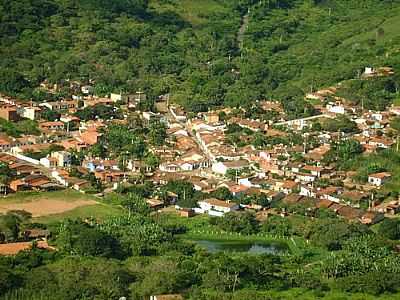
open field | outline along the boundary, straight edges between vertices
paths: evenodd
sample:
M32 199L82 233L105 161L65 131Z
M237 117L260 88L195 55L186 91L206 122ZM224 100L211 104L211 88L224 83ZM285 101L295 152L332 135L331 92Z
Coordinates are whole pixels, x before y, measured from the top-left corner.
M100 204L98 203L94 205L84 206L78 207L72 210L67 211L63 213L50 215L37 218L36 217L34 221L41 223L53 223L67 219L77 219L94 218L98 220L101 220L108 217L119 215L123 214L123 210L121 208L105 204Z
M101 218L121 213L121 209L108 205L99 203L95 197L70 190L62 190L64 191L50 192L23 192L14 194L4 198L0 199L0 213L5 213L11 210L24 210L30 212L35 221L43 222L46 223L61 220L65 218L83 218L88 217Z
M79 200L72 202L68 202L60 200L56 200L48 198L45 198L37 200L31 202L23 203L8 204L0 205L0 213L5 213L12 210L24 210L31 213L33 218L55 214L59 214L64 212L69 211L82 206L89 206L97 204L92 200Z

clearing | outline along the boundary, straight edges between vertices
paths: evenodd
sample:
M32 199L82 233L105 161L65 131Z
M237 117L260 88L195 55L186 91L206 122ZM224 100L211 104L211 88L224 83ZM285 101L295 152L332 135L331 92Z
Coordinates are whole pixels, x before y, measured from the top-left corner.
M96 212L100 206L103 210L108 210L108 208L96 201L95 197L70 190L66 190L62 191L41 193L35 192L23 192L11 195L0 200L0 213L5 213L11 210L24 210L30 212L34 218L43 217L54 215L56 217L62 218L64 214L73 216L77 210L80 212L90 214L91 209L93 208L93 214L96 215ZM111 208L109 212L113 211Z

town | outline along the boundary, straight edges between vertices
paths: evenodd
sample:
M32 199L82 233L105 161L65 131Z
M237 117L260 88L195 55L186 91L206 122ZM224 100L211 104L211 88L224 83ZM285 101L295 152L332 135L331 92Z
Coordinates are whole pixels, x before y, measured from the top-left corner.
M95 96L91 85L65 81L63 88L69 88L72 97L38 103L22 101L2 95L0 111L2 134L0 140L2 177L1 194L17 193L28 190L45 191L72 189L85 193L94 194L100 199L123 187L150 182L153 187L153 192L145 196L150 209L158 211L170 206L187 217L199 214L221 216L228 212L239 210L253 210L261 220L272 213L284 217L289 214L304 213L311 217L320 209L330 210L340 218L369 225L375 224L400 212L398 175L380 165L371 165L362 175L356 170L342 168L344 163L356 155L374 154L384 149L399 150L398 128L390 126L400 117L400 106L391 106L383 111L368 110L337 95L341 84L306 94L304 99L312 104L316 113L310 117L289 120L280 102L271 100L256 101L250 111L240 107L215 109L204 113L187 112L177 104L169 103L169 95L160 95L152 105L144 92L112 94L106 97ZM392 76L395 71L384 67L375 69L366 67L361 80ZM41 89L54 94L62 87L42 82ZM177 193L174 183L184 182L191 191ZM201 197L193 197L193 193L201 193Z

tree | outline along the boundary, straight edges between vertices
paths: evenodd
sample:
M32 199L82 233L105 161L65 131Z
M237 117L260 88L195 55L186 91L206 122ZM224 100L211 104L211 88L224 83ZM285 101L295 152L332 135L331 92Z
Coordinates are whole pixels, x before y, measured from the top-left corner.
M78 254L82 256L94 256L111 258L112 257L121 257L121 250L118 241L114 238L106 233L101 231L100 230L85 223L77 221L73 222L65 222L60 229L60 232L57 238L57 244L61 250Z
M220 187L211 193L211 196L221 200L232 200L233 196L231 192L230 192L228 188L224 187Z
M385 218L381 223L378 230L379 234L384 237L393 240L400 240L400 220L395 219Z
M16 289L21 286L22 282L22 279L18 276L14 274L10 268L6 266L0 265L0 296L4 295L7 291L14 289Z
M218 220L218 226L222 229L229 232L236 232L246 234L252 234L258 232L258 223L255 218L254 214L246 212L231 212L226 214Z
M144 215L146 215L150 213L150 208L149 206L144 199L137 194L131 193L128 194L128 195L124 197L121 201L121 203L124 207L128 209L129 213L129 214L136 213Z
M4 215L0 215L0 241L13 241L18 240L22 224L31 218L31 214L25 211L14 210L8 212Z

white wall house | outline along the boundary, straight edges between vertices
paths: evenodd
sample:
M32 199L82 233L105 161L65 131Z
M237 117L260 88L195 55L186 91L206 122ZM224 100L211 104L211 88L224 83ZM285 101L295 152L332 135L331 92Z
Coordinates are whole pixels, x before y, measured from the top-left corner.
M224 201L213 198L204 200L198 202L200 209L196 211L203 213L207 213L210 215L217 216L221 216L227 213L238 210L239 209L239 205L235 203L229 202Z
M390 173L384 172L380 172L382 173L377 173L369 175L368 178L368 182L373 185L378 186L382 186L386 181L390 179L391 175Z
M233 161L217 162L212 165L212 170L213 172L218 174L225 175L228 171L229 170L240 170L244 168L249 167L249 165L248 161L244 160L236 160L238 161Z

